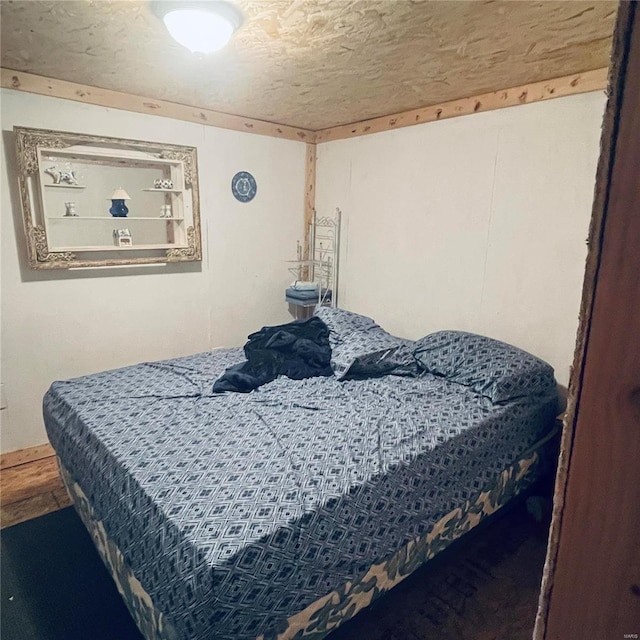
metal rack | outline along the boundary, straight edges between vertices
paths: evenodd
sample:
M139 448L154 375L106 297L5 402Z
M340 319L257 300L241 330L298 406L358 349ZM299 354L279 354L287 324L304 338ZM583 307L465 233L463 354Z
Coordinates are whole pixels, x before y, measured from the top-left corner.
M298 241L297 248L297 259L292 261L289 271L297 281L313 282L317 285L318 297L310 300L294 300L287 298L291 305L308 308L318 305L337 307L340 246L341 210L337 208L334 216L318 216L316 210L309 226L307 248Z

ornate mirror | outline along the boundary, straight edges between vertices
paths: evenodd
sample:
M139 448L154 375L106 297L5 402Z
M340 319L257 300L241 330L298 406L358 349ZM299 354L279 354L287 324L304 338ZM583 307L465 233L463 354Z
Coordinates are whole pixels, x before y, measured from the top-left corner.
M33 269L46 269L143 264L201 260L201 245L197 161L196 148L166 144L18 127L14 128L17 145L20 187L29 263Z

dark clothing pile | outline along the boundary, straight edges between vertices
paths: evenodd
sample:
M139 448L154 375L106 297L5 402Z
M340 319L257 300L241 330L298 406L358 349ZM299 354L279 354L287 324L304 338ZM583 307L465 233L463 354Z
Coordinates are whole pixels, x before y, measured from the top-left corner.
M249 336L244 348L247 361L231 367L213 384L213 393L227 391L248 392L283 375L295 380L317 376L332 376L333 372L330 365L331 353L329 342L329 329L320 318L314 317L306 320L291 322L280 326L265 327Z

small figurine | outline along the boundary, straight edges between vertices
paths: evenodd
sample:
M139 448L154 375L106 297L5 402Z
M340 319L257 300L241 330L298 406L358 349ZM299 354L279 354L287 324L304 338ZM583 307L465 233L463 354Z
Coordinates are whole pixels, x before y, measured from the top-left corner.
M61 184L78 185L76 174L75 170L70 170L66 171L59 169L54 165L53 165L44 170L45 173L52 176L54 181L55 185Z
M154 182L154 188L158 189L169 190L173 189L173 183L171 180L167 179L155 179Z
M168 205L162 205L161 208L161 212L160 217L163 218L172 218L172 208L170 204L166 204Z
M65 213L65 217L78 217L78 215L75 210L75 202L66 202L64 203L66 211Z
M130 232L128 228L122 229L114 229L113 232L114 242L116 246L132 246L132 238Z

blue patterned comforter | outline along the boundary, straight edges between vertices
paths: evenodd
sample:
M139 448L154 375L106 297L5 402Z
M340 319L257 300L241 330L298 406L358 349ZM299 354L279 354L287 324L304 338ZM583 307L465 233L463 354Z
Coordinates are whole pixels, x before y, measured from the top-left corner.
M499 473L544 434L552 422L556 399L545 395L497 406L462 386L428 374L415 378L386 377L339 382L335 377L295 381L282 377L248 394L212 394L211 385L228 367L243 360L241 349L225 349L164 362L148 363L53 384L43 400L47 433L60 459L88 497L98 517L151 598L184 638L234 640L275 635L287 618L358 575L431 527L438 519L494 481Z

